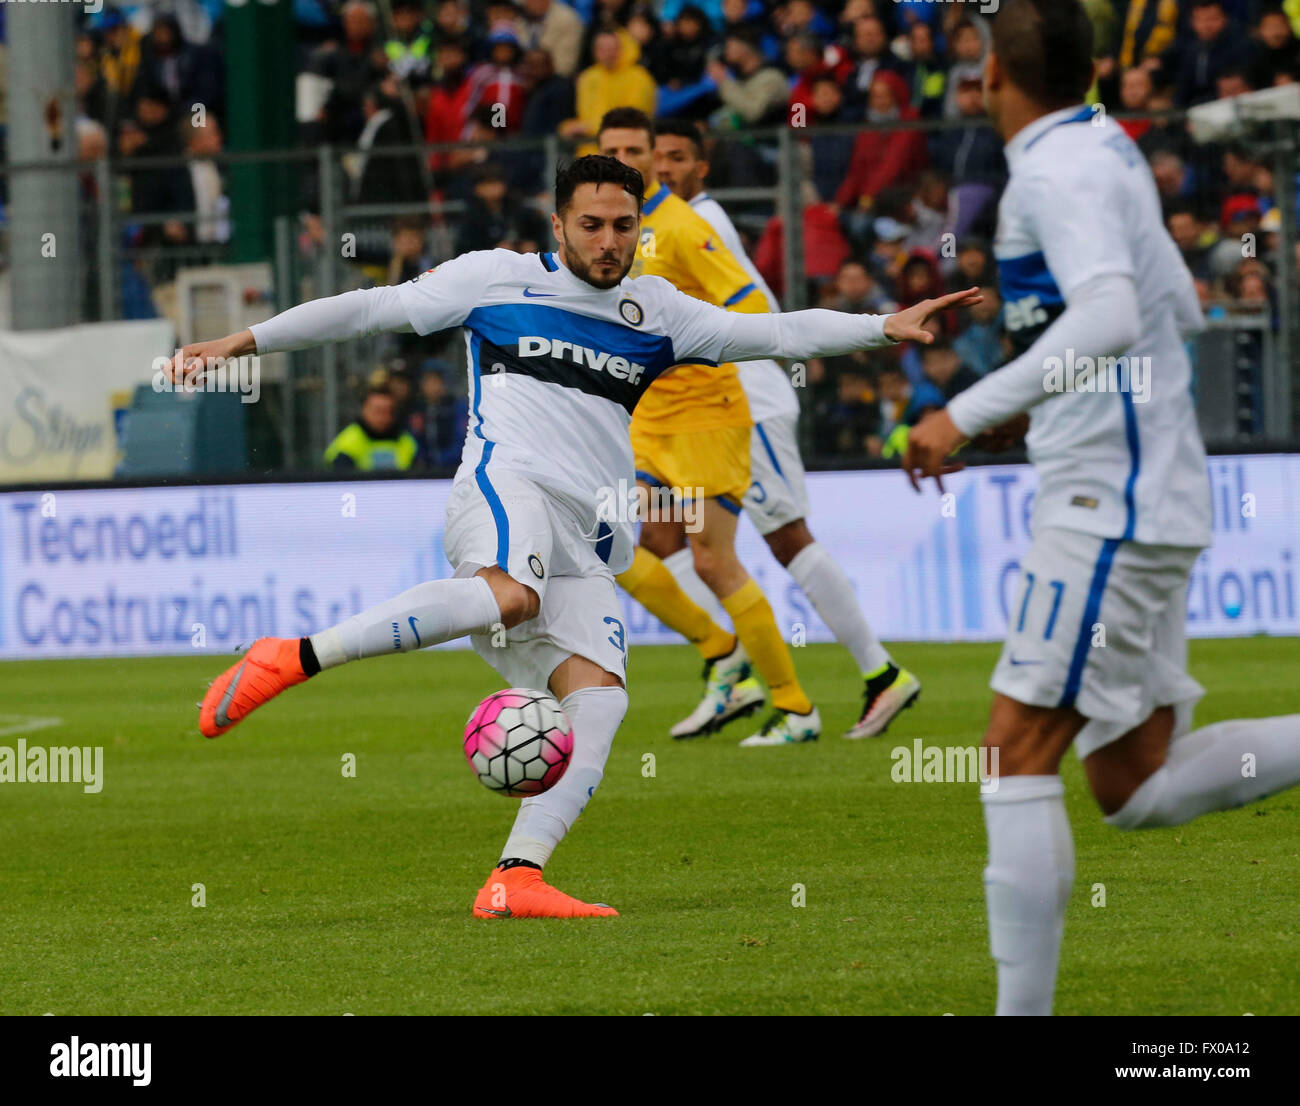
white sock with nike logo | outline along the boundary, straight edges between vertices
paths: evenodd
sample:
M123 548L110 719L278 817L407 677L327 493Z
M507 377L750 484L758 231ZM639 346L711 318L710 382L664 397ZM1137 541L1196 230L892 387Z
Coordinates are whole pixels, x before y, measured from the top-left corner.
M479 576L425 582L309 638L322 670L363 658L412 650L477 633L488 633L501 623L500 609L488 582Z
M617 685L582 688L565 697L560 703L574 729L574 750L568 767L558 783L542 794L523 799L509 838L501 854L502 859L520 858L543 867L558 843L567 834L599 784L614 736L626 713L628 702L627 690Z

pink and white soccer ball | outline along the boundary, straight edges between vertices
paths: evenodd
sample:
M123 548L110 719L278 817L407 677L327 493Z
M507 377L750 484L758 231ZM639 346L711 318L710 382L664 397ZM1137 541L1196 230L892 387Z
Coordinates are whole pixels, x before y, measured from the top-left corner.
M568 766L573 749L573 736L570 722L555 698L547 692L522 687L497 692L484 699L471 714L465 729L464 751L471 768L481 783L490 790L512 798L539 794L549 789L561 778Z

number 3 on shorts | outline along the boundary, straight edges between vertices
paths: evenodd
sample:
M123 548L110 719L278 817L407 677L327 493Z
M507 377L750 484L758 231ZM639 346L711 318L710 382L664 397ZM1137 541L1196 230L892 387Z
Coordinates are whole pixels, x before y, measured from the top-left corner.
M608 625L612 625L615 628L607 640L622 652L626 653L624 627L621 621L613 617L604 617L603 622Z

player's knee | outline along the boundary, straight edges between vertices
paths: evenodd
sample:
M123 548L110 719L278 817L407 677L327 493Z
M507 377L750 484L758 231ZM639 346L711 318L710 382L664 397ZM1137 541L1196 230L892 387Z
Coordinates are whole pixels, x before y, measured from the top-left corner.
M813 539L804 521L799 519L785 525L767 535L765 539L774 557L782 567L787 567L802 550L812 543Z
M540 608L540 598L534 590L502 573L499 577L489 580L500 611L502 624L507 628L511 628L538 615Z
M738 566L738 562L733 549L706 545L702 543L692 546L694 567L698 576L715 592L719 585L725 584Z
M643 522L639 542L642 547L662 560L678 552L686 547L687 541L684 530L678 525L655 522Z

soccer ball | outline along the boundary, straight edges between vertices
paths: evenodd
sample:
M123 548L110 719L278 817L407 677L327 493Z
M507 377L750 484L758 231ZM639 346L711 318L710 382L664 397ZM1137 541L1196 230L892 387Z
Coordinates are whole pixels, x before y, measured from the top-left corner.
M494 693L483 700L470 716L465 729L464 751L471 768L480 782L490 790L511 797L540 794L557 783L567 768L573 749L573 736L570 722L555 698L547 692L523 688L515 688Z

